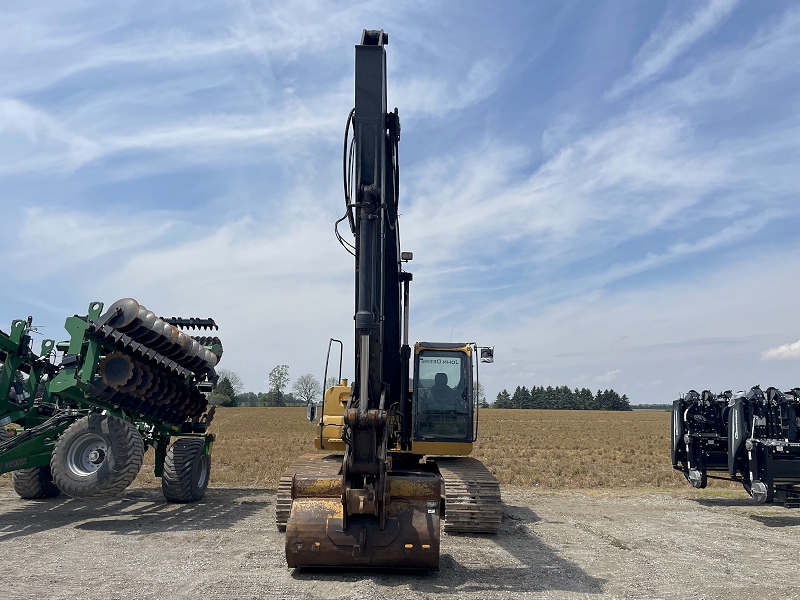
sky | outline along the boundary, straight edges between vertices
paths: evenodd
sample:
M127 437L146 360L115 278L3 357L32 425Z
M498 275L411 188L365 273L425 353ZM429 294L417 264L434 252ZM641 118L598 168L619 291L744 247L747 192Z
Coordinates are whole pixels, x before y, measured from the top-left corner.
M214 317L226 352L219 366L238 372L249 391L266 391L269 370L287 363L292 380L307 372L322 380L329 337L345 340L344 377L353 373L353 260L334 239L333 222L344 213L341 167L343 128L353 102L354 50L364 28L388 31L388 97L401 116L400 199L402 250L412 252L411 341L469 341L495 348L495 363L482 366L480 377L490 401L504 387L543 385L616 389L636 403L666 403L689 390L800 386L800 17L800 4L786 0L471 2L340 2L309 0L288 2L5 1L0 8L0 223L0 328L7 331L12 320L32 315L43 337L65 339L64 317L87 312L88 303L131 296L161 316Z

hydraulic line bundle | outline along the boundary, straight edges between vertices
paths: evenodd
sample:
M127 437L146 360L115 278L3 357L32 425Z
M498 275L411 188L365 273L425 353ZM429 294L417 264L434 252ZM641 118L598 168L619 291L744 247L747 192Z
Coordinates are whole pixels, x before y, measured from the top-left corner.
M762 390L758 385L747 391L714 393L707 390L700 393L692 390L673 403L671 431L671 455L673 467L682 472L691 485L697 488L705 488L708 478L726 479L740 482L748 493L758 502L772 502L776 499L788 506L800 506L800 448L800 387L785 392L773 387Z
M64 492L76 498L107 498L120 492L132 482L141 467L145 450L151 446L155 452L155 475L162 478L162 490L169 501L186 502L201 499L208 484L214 435L207 432L215 410L208 410L208 397L217 379L215 367L223 353L219 337L189 335L183 329L217 329L214 319L161 318L130 297L115 302L103 314L103 302L91 302L87 315L66 318L65 328L71 339L57 344L49 339L42 342L40 356L32 352L33 319L13 321L9 335L0 331L0 473L11 472L15 489L22 498L45 498Z

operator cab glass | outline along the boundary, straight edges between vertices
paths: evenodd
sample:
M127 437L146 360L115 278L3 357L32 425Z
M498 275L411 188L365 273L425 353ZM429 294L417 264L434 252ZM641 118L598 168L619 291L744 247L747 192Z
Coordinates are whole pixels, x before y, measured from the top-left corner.
M419 441L472 442L472 417L473 413L472 396L471 358L464 350L425 349L415 355L414 400L414 430L413 439Z

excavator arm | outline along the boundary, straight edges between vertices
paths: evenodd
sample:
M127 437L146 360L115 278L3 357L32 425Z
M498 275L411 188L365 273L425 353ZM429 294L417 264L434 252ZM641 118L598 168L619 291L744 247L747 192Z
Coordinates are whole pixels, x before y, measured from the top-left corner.
M348 120L347 132L353 129L352 144L345 138L345 186L346 216L356 241L349 247L355 258L355 378L343 416L344 456L340 473L295 474L292 481L291 510L286 526L286 556L289 567L326 566L438 569L441 484L439 475L420 469L393 470L387 450L410 442L411 401L408 386L410 348L407 339L407 302L410 274L402 270L398 217L398 144L401 130L397 110L387 112L385 31L365 30L355 53L355 107Z

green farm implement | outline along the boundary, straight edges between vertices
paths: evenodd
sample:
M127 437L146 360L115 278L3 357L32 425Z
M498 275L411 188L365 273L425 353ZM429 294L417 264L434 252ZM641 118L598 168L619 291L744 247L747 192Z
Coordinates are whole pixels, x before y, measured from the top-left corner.
M161 477L164 496L172 502L189 502L201 499L208 485L214 436L208 432L215 408L208 409L207 397L217 379L214 368L223 353L219 337L189 336L183 329L217 329L214 319L160 318L130 297L115 302L104 312L102 302L91 302L86 316L67 317L65 327L71 339L58 343L48 338L42 342L39 356L32 351L32 318L14 321L8 334L0 331L0 473L12 472L13 487L22 498L50 498L62 492L77 498L106 498L114 496L130 485L140 470L145 452L151 446L155 453L155 476Z

